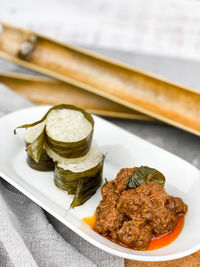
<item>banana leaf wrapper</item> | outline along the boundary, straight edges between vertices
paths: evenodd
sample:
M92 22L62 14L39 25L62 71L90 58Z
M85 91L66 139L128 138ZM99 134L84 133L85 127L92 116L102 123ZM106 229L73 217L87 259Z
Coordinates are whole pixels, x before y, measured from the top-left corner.
M44 150L46 149L43 149L41 155L40 161L38 162L34 161L29 155L27 152L27 156L26 160L28 165L33 169L40 171L50 171L54 170L54 163L52 159L48 156L46 151ZM28 147L28 145L30 144L26 143L26 147Z
M56 106L55 106L50 109L49 110L42 118L42 119L33 123L20 126L15 129L14 131L15 135L18 128L27 128L32 127L38 124L43 122L47 117L49 113L53 110L64 109L68 109L75 110L81 112L84 116L90 123L92 127L91 131L87 137L79 141L75 142L64 142L55 140L49 136L48 136L45 125L43 130L41 134L27 147L27 152L30 157L36 162L39 162L41 158L44 145L47 144L49 147L51 149L60 156L64 158L78 158L83 156L86 155L90 148L92 140L93 134L94 125L94 121L91 115L80 108L72 105L63 104Z
M92 168L82 172L78 172L76 173L69 170L65 170L62 168L58 167L58 166L57 162L55 165L54 176L54 182L57 187L68 192L69 195L74 195L74 197L70 207L73 208L77 206L79 206L86 202L90 197L92 197L100 186L102 182L102 172L103 168L104 156L102 160L99 164Z

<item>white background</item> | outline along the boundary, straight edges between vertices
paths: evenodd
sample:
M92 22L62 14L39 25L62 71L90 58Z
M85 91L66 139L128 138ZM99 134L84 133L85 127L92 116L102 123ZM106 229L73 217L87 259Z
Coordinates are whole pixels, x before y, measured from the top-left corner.
M33 0L0 0L0 20L31 29L66 42L80 44L89 46L145 53L191 59L196 60L200 60L200 1L196 0Z

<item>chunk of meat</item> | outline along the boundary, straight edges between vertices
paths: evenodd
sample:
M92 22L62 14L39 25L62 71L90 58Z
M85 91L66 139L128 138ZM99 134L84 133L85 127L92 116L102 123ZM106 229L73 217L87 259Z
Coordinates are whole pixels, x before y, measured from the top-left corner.
M116 207L119 196L120 195L115 192L115 185L112 180L111 182L107 182L102 188L101 192L102 192L103 199L100 203L97 209L97 220L95 226L95 230L98 232L103 234L112 232L114 230L122 225L124 219L124 215L119 212Z
M185 214L187 211L187 206L183 201L181 198L169 196L166 202L166 205L167 209L168 209L172 211L177 214Z
M178 220L178 215L170 211L165 208L157 208L152 211L152 217L150 221L149 219L149 224L151 227L152 231L155 236L159 236L169 232L174 228Z
M105 197L114 193L117 193L115 192L116 188L114 182L115 181L111 181L106 183L102 186L101 191L102 197L105 198Z
M129 217L131 218L133 216L139 215L146 219L146 220L150 220L154 216L153 215L152 211L158 208L165 208L165 203L168 197L168 196L163 187L162 187L155 182L150 182L143 184L135 189L126 190L121 193L117 206L120 211L125 214Z
M150 241L152 237L151 227L144 222L146 221L140 218L134 217L133 219L129 221L125 221L120 229L116 232L118 237L121 242L129 246L131 246L138 249L143 249L147 248Z
M120 170L117 175L115 179L114 178L114 182L116 186L116 191L117 189L118 193L120 193L124 190L125 190L127 182L128 179L131 174L135 168L124 168Z
M168 209L165 204L168 199L168 196L164 188L155 182L148 182L143 184L137 188L125 191L123 191L120 197L118 202L117 207L121 213L123 213L131 219L136 216L140 216L141 218L145 219L147 223L151 226L152 232L157 236L161 235L170 231L173 229L177 222L178 218L177 214Z
M99 205L98 208L97 220L95 226L95 230L98 232L103 234L110 233L121 226L124 220L124 215L117 210L116 207L115 203L110 203L104 200L102 200Z
M131 190L123 191L121 195L120 196L117 206L118 210L122 213L124 213L128 218L129 216L130 220L133 215L134 217L139 214L140 214L141 207L143 206L142 204L142 200L137 193L135 189L133 189Z
M101 190L102 196L103 198L98 207L97 220L95 226L95 230L100 233L104 234L105 233L110 233L115 234L115 229L120 228L124 220L124 214L121 213L117 208L117 202L120 196L119 191L124 190L125 188L126 182L129 176L133 170L135 168L131 168L129 169L122 169L118 174L116 178L116 180L111 181L104 184Z

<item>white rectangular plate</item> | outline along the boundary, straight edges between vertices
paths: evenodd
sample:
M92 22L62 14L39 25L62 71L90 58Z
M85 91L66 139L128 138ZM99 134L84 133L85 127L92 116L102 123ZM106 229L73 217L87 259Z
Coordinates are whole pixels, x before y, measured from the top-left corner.
M194 252L200 248L200 210L198 204L200 201L200 172L194 167L185 161L172 154L149 143L134 135L129 133L114 125L94 115L95 125L94 137L93 142L97 144L102 153L106 154L103 176L110 180L115 178L117 173L121 168L145 165L158 169L166 176L166 191L171 195L182 197L184 201L188 204L189 210L186 216L184 228L182 232L176 240L168 246L154 251L138 251L125 248L113 243L105 238L94 232L89 226L82 222L83 217L91 216L94 212L101 198L100 190L90 199L83 205L72 210L67 211L73 198L55 186L53 180L53 172L41 172L31 169L26 163L26 155L24 141L24 129L18 130L16 137L13 133L13 130L20 125L33 122L41 118L50 107L45 106L26 109L12 113L0 119L0 145L2 153L0 159L0 175L6 180L55 217L72 230L91 243L101 249L118 256L135 260L152 261L157 261L168 260L182 257Z

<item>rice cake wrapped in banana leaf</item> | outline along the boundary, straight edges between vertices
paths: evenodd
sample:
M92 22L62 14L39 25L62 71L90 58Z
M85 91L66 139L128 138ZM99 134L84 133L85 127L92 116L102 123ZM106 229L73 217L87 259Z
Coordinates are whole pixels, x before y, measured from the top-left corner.
M71 206L73 208L77 206L81 205L89 199L96 191L100 187L102 180L102 173L104 158L103 154L96 149L97 148L92 147L86 155L80 158L73 159L69 159L63 158L59 156L49 148L47 146L46 150L48 155L55 161L54 180L56 186L61 189L69 192L67 193L74 196Z
M30 167L39 170L46 170L53 169L55 163L54 176L54 181L56 186L61 189L68 191L68 194L75 195L71 204L72 208L81 205L89 199L96 191L100 187L102 179L102 173L104 158L103 154L93 147L91 145L93 133L94 123L92 116L83 110L75 106L62 104L52 108L44 115L42 119L34 123L23 125L17 128L26 128L25 140L27 147L26 151L28 156L27 161Z
M30 124L26 124L18 127L19 128L27 128L26 141L28 145L26 150L28 154L28 164L33 166L33 162L40 163L40 168L42 163L42 162L46 162L46 153L43 148L47 145L49 148L60 156L66 158L77 158L86 155L90 148L93 134L94 122L92 116L83 110L77 107L70 105L63 104L51 108L43 117L42 119L36 122ZM14 132L16 133L16 128Z
M52 110L49 113L46 119L46 138L45 140L48 147L60 156L66 158L77 158L86 155L90 148L91 142L92 141L94 122L92 116L81 109L73 106L69 106L65 105L68 107L62 108L56 108Z
M32 168L39 171L50 171L54 169L54 164L53 160L49 157L46 151L43 146L41 155L40 160L37 162L29 156L28 152L27 154L27 158L26 160L28 165ZM26 147L27 147L32 143L36 140L43 130L44 126L44 122L43 122L31 127L30 127L26 129L25 140Z

